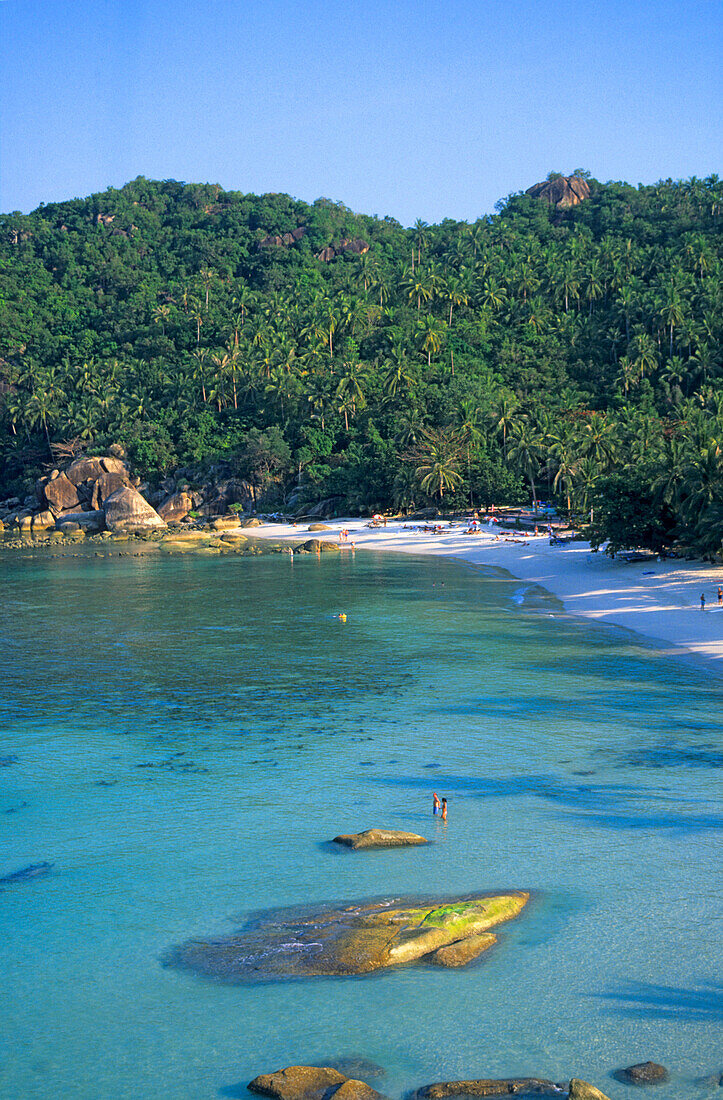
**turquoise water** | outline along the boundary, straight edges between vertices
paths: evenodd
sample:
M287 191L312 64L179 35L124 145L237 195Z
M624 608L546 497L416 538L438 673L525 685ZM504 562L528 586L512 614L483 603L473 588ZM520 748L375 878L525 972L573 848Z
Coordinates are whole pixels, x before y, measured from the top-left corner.
M717 916L721 685L702 667L668 658L631 635L565 617L551 596L506 576L449 562L361 553L291 560L285 557L3 558L1 754L18 760L0 769L0 875L45 859L54 863L51 875L0 892L0 1094L19 1100L34 1098L210 1098L243 1096L250 1077L293 1063L363 1055L387 1068L381 1089L393 1097L421 1083L455 1077L529 1075L588 1078L616 1099L639 1094L610 1080L610 1070L649 1058L666 1064L675 1076L655 1097L706 1096L691 1079L718 1069L720 927ZM535 898L517 921L501 927L498 945L470 970L412 968L360 978L229 987L162 966L167 949L195 935L226 934L257 908L372 896L456 894L510 887L532 889ZM423 832L436 842L428 848L375 853L334 852L324 840L376 824ZM430 816L433 788L450 800L447 827Z

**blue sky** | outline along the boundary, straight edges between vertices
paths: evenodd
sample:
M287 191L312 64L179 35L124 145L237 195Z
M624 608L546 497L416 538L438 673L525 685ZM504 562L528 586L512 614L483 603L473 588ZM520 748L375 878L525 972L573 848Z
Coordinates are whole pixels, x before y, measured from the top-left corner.
M721 0L558 0L553 4L528 0L306 0L0 0L0 211L29 210L40 204L118 186L138 175L215 183L246 192L282 191L309 201L324 195L365 213L390 214L403 222L471 219L491 211L498 199L544 178L550 170L589 169L597 178L649 182L666 177L705 176L721 170Z

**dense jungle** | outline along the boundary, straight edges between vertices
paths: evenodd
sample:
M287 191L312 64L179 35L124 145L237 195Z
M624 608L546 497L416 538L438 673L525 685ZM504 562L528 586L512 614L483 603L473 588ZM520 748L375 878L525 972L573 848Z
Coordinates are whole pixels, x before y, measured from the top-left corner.
M283 194L251 195L211 185L137 179L118 189L0 217L0 495L30 493L36 478L65 457L123 446L133 466L152 486L180 469L192 483L214 475L245 479L259 510L302 509L327 499L338 512L552 502L600 544L672 549L713 558L723 552L723 306L721 255L722 181L717 177L639 185L599 182L580 170L500 201L494 214L470 223L449 220L405 228L392 218L362 215L326 198L309 205Z

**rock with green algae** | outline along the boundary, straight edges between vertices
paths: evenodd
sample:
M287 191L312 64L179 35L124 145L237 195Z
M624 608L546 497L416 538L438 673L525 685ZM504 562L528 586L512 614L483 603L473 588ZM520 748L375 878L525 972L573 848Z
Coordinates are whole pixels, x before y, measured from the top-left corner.
M239 932L219 939L194 939L174 949L167 960L168 965L190 970L201 975L237 983L318 976L346 976L363 974L404 964L434 961L434 952L489 931L493 927L520 914L530 895L518 890L504 894L466 897L440 902L405 902L401 898L345 904L330 908L308 907L268 911L257 915Z

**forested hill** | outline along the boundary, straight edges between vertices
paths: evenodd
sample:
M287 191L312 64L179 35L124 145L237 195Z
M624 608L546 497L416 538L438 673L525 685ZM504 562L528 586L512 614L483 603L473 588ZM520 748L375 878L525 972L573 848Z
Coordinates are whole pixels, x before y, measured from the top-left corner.
M470 224L451 220L405 229L393 219L364 216L323 198L310 205L283 195L246 195L212 186L138 179L119 189L0 218L0 495L22 490L61 453L100 452L113 442L124 445L134 466L153 482L181 466L193 477L212 466L250 480L271 508L293 491L302 504L336 496L346 508L407 507L424 503L517 502L542 494L579 516L598 503L598 523L624 523L631 542L666 545L677 540L706 553L720 552L723 529L723 444L721 242L723 183L715 178L639 186L586 180L590 195L570 208L525 193L508 197L495 214Z

